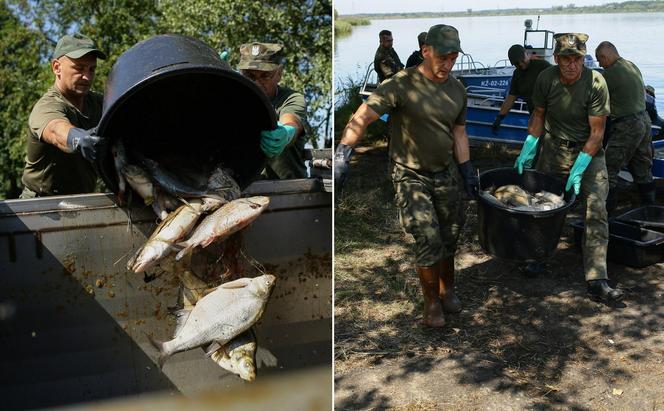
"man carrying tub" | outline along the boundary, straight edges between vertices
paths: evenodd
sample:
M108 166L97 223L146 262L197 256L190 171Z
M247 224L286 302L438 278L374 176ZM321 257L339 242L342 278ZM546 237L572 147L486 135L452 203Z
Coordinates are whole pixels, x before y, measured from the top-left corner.
M566 190L573 189L584 205L584 230L582 248L587 291L590 298L607 302L621 299L623 294L620 290L611 288L607 282L607 265L608 227L606 201L609 188L608 176L602 144L606 118L610 113L609 93L604 77L599 73L583 66L588 35L581 33L561 33L555 35L554 59L557 64L541 72L536 82L532 99L535 107L529 122L529 133L515 165L520 174L524 167L531 167L541 135L542 145L535 169L567 179Z

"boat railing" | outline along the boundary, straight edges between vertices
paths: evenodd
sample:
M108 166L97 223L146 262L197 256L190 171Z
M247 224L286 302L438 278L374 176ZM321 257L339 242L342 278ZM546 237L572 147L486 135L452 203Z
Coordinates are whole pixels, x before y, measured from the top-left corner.
M511 61L510 63L509 59L501 59L503 60L499 60L491 67L496 68L506 68L512 66Z
M487 70L488 67L481 63L475 61L470 54L463 54L459 60L455 64L453 70L456 73L461 75L468 74L478 74L482 72Z
M469 99L469 105L478 106L487 106L491 107L502 106L505 99L506 90L501 88L487 87L472 85L467 87L466 86L467 95ZM522 111L527 111L527 106L524 100L516 100L513 105L511 110Z
M369 97L374 90L378 87L379 83L377 78L377 74L374 69L373 64L374 63L370 63L367 67L366 73L361 87L359 93L361 97L365 99Z

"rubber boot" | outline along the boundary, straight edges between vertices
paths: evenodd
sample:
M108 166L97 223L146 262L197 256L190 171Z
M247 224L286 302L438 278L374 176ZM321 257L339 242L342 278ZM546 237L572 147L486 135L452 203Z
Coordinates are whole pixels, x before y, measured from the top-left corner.
M431 267L419 267L417 268L422 288L424 300L424 309L423 322L426 326L438 328L443 327L445 323L443 311L441 302L439 298L439 271L437 266Z
M610 189L607 196L606 205L607 214L612 215L615 210L617 206L616 192L615 189Z
M638 184L638 189L640 194L642 205L656 205L656 198L655 181L643 184Z
M454 257L449 257L451 258L444 259L439 263L440 268L439 294L444 312L451 313L458 313L461 311L462 307L461 303L454 291L454 279L455 275L454 264Z
M608 283L604 278L600 280L593 280L587 281L587 292L590 299L597 301L610 302L615 301L620 301L623 297L623 292L618 289L611 288Z

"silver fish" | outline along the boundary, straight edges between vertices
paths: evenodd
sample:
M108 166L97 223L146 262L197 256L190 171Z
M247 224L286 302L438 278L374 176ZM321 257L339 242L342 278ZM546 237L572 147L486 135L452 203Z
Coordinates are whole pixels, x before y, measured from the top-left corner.
M238 375L243 379L250 382L254 380L256 375L256 358L255 358L257 346L255 336L251 330L248 330L236 337L220 348L212 353L210 357L213 361L226 370Z
M186 236L196 223L200 215L201 202L198 200L192 200L189 205L183 205L175 211L169 214L155 230L151 236L147 241L135 254L127 263L127 269L139 273L155 265L158 261L166 256L172 251L172 247L177 241Z
M176 256L176 260L180 260L185 255L199 245L206 247L217 239L223 239L244 228L257 218L267 207L269 203L269 198L264 196L254 196L256 197L242 198L230 202L224 205L212 214L206 217L194 231L189 239L178 244L182 249Z
M149 175L141 168L135 165L130 164L126 164L122 171L129 184L144 200L145 205L151 205L154 200L153 194L154 190L152 182Z
M273 275L266 274L255 278L243 278L223 284L201 299L197 303L191 310L181 310L177 312L178 320L173 340L161 342L149 337L151 342L160 352L158 362L160 369L169 357L175 353L203 346L209 345L207 353L211 354L248 329L259 320L263 313L270 294L276 280Z
M532 194L517 185L506 185L500 187L491 193L491 189L480 194L485 198L496 205L520 211L529 211L534 212L554 210L565 205L565 201L562 195L556 195L546 191L542 191Z

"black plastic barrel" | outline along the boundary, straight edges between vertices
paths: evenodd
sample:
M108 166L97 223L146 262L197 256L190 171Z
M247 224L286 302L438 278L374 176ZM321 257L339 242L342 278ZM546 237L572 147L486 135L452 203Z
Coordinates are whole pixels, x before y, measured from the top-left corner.
M558 209L546 211L520 211L498 206L482 196L478 198L478 219L479 241L484 250L491 255L509 260L527 262L541 261L551 256L556 249L565 220L567 212L575 200L575 194L571 190L564 195L566 204ZM483 172L480 176L480 189L485 190L511 184L517 185L532 193L544 190L559 195L564 191L565 183L557 178L531 169L525 169L520 176L515 168L500 168Z
M265 157L260 148L260 131L275 128L276 115L266 95L253 82L231 69L229 65L218 57L217 52L201 41L181 35L159 35L136 44L120 56L109 74L104 95L103 114L98 129L99 135L112 142L122 138L131 161L133 152L152 159L167 168L174 166L179 170L191 170L197 174L206 173L219 166L229 169L240 186L244 188L256 178L265 165ZM117 179L110 152L104 152L97 164L101 177L112 191L117 192Z

